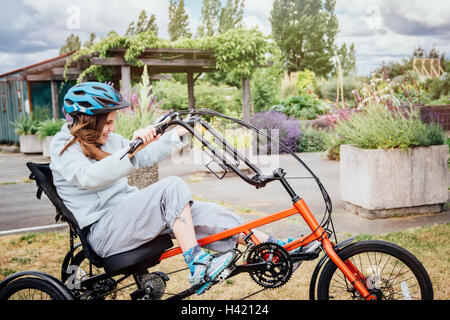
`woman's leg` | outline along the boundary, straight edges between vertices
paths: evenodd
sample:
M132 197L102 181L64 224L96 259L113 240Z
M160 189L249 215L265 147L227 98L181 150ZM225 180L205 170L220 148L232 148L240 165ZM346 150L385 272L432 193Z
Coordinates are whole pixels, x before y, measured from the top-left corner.
M181 213L175 221L173 225L172 230L183 252L185 252L190 249L194 247L198 244L196 239L191 213L190 206L189 202L183 209Z

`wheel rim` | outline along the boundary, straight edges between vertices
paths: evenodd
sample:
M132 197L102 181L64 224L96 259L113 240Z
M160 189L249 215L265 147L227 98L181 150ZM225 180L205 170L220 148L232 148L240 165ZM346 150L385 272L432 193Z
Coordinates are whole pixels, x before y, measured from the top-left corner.
M421 299L421 294L419 282L410 268L400 260L393 256L385 253L372 251L373 252L365 252L354 255L344 262L348 265L354 265L363 277L357 275L358 279L362 281L366 286L371 294L382 300L412 300ZM329 299L339 300L356 299L363 299L351 284L344 276L341 271L337 269L334 273L329 285Z
M12 300L53 300L51 296L45 292L41 290L32 288L26 288L16 292L7 299Z

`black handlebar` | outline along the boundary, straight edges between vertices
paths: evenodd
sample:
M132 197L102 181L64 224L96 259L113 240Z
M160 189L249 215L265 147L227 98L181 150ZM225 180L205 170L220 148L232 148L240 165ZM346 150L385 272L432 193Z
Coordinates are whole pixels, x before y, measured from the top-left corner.
M143 144L143 140L141 138L137 138L137 139L133 141L129 144L129 148L127 152L119 159L122 159L125 155L129 154L132 154L137 148ZM164 133L168 126L168 123L166 122L155 126L156 134L156 135Z

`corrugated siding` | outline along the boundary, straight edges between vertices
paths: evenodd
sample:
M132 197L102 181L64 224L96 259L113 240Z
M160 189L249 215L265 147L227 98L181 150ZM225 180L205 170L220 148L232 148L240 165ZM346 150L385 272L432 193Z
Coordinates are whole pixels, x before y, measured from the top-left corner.
M19 136L14 131L12 123L18 118L20 114L24 114L26 111L25 101L28 100L28 90L26 81L18 80L16 81L0 82L0 141L3 143L19 143Z

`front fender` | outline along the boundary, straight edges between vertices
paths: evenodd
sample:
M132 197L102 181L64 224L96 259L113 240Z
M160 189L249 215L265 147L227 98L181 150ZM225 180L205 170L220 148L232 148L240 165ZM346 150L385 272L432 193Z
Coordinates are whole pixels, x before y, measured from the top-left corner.
M68 289L60 280L53 276L39 271L24 271L22 272L18 272L9 276L0 282L0 292L8 284L20 278L27 276L32 276L46 281L50 283L54 287L68 300L73 300L73 296Z
M315 300L315 293L316 281L321 269L324 264L330 258L325 254L318 263L315 268L311 278L309 292L309 299L311 300ZM352 243L356 237L355 236L350 238L346 239L339 243L334 246L334 250L337 252L339 251L346 246Z

